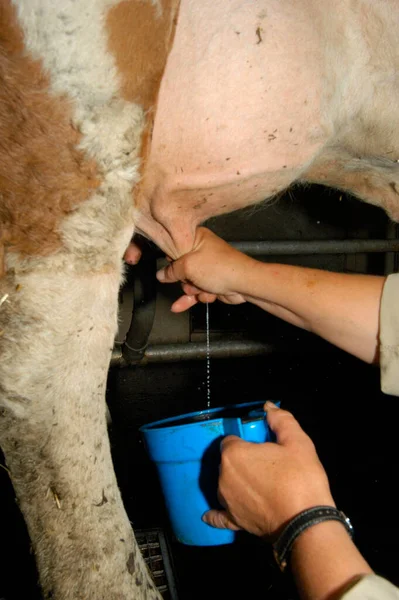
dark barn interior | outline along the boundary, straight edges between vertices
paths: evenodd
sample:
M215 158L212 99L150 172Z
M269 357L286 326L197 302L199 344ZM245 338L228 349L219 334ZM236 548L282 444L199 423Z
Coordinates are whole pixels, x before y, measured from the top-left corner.
M162 286L155 282L154 271L165 259L148 243L141 263L129 269L126 283L120 293L121 323L109 375L107 400L111 415L110 435L115 467L125 505L164 598L184 600L263 597L273 600L299 598L288 575L282 575L274 564L270 547L244 532L233 545L207 548L184 546L175 541L170 530L154 465L148 460L138 429L143 423L206 408L206 345L205 306L197 306L186 314L174 315L169 311L172 300L179 295L179 286ZM257 400L280 400L282 407L292 411L313 440L329 476L337 506L350 517L355 529L355 542L374 570L399 586L399 552L396 542L399 531L397 504L398 475L396 457L399 399L380 393L378 369L348 355L312 335L284 323L251 305L229 306L216 303L210 307L211 375L211 407ZM388 274L399 270L398 227L390 222L383 211L342 194L319 186L293 188L273 203L212 220L207 225L220 235L263 260L299 264L336 271L377 274ZM0 569L0 600L39 600L34 562L24 524L16 503L6 469L0 467Z

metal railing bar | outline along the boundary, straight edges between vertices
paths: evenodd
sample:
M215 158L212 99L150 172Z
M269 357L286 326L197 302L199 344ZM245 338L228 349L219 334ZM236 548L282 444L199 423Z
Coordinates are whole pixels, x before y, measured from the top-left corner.
M399 239L386 239L382 240L374 239L370 240L360 239L353 239L349 240L312 240L292 241L288 240L254 241L248 241L228 242L234 247L244 253L254 256L279 255L301 255L324 254L341 254L374 253L399 252Z

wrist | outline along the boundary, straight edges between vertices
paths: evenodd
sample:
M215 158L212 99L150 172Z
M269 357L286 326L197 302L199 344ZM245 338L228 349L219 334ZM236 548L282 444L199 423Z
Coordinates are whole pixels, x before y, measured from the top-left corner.
M343 526L351 539L353 535L353 528L351 523L344 513L333 506L323 505L318 505L309 508L300 512L286 524L273 545L274 553L277 562L283 571L286 567L292 549L301 536L311 529L315 528L322 523L329 523L332 521Z
M353 528L349 520L344 513L333 506L325 505L314 506L302 511L292 518L282 529L273 545L275 558L282 571L285 570L293 550L301 545L302 538L302 545L310 544L311 550L317 542L317 535L320 535L320 525L324 524L328 524L330 529L335 533L337 524L340 537L345 530L346 532L346 540L351 540L353 533ZM324 544L324 538L320 539ZM316 529L316 538L314 532Z
M234 250L235 253L229 267L229 275L228 286L230 289L230 293L234 293L242 295L246 301L250 301L254 286L259 277L258 270L258 265L259 261L251 257L236 250ZM224 266L224 272L226 275L226 270Z
M342 524L335 521L325 521L307 529L297 538L292 547L290 559L290 569L296 581L297 586L303 591L303 596L311 600L318 600L326 598L340 598L351 583L355 583L364 576L373 572L358 550Z
M331 520L327 520L316 523L302 532L294 541L291 548L291 555L293 562L298 555L306 551L310 551L314 548L323 546L328 542L333 540L347 543L352 545L352 535L348 535L349 532L342 522Z
M312 489L310 494L301 494L297 487L285 501L280 496L279 504L274 513L275 531L272 538L274 542L279 537L286 526L298 515L303 512L316 506L328 506L334 508L337 508L328 488L324 493L318 493Z
M241 274L237 279L238 292L244 297L246 301L251 302L257 299L268 301L270 292L273 286L273 278L269 275L270 265L249 256L245 255L245 260L242 261L240 270Z

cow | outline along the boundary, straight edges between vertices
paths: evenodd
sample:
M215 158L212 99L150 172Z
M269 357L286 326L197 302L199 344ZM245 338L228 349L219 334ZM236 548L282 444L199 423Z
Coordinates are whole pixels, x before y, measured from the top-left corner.
M0 0L0 213L1 217L0 344L0 441L14 489L31 538L45 600L149 600L160 598L141 555L123 505L112 463L106 423L105 386L118 319L118 292L124 276L123 256L135 231L151 239L173 260L192 248L196 227L210 217L276 197L293 183L319 183L340 189L383 208L393 220L399 220L399 112L396 108L399 10L394 0L290 0L82 0Z

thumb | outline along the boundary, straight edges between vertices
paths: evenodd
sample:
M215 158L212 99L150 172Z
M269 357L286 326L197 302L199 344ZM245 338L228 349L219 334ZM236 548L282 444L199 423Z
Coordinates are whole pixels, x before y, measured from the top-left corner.
M163 282L170 283L180 281L180 279L177 274L176 271L175 262L172 262L172 263L159 270L156 274L157 280L163 283L165 283Z
M266 413L267 422L274 433L275 434L277 443L284 446L292 446L295 444L303 444L309 438L292 414L292 413L282 409L268 401L265 403L264 408L267 412Z
M231 518L226 511L213 509L207 512L202 516L202 520L209 525L216 528L221 529L229 529L235 531L237 531L241 529Z

